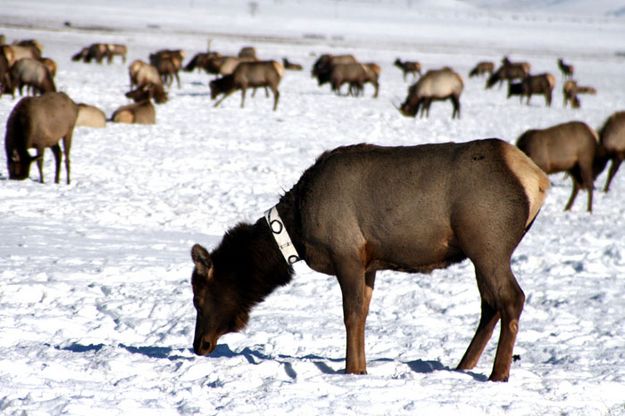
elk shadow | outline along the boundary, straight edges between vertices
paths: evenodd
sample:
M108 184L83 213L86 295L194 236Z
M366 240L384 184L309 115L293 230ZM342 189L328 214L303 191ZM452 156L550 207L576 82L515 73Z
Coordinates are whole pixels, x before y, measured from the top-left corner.
M184 360L193 360L194 356L181 355L189 349L177 349L168 347L148 346L141 346L137 347L120 344L113 347L123 349L132 354L140 354L148 358L167 359L171 361ZM92 352L96 353L108 346L104 344L93 344L85 345L77 343L73 343L65 346L43 344L61 351L67 351L75 353L85 353Z
M438 361L433 361L416 360L405 363L413 372L423 374L427 374L436 372L441 371L453 372L457 372L465 374L471 377L476 381L484 382L488 381L488 377L486 375L477 373L470 371L458 370L444 365Z

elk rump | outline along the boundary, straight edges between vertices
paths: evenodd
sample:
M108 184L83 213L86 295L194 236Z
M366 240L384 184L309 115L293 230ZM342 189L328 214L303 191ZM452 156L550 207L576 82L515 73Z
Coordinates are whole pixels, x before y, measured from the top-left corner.
M298 258L281 253L275 234L288 233L297 255L315 271L337 276L342 293L346 341L346 373L366 373L365 346L365 323L377 271L386 269L413 272L427 272L469 258L475 267L482 314L476 333L458 367L466 370L475 366L497 323L501 318L501 334L490 380L505 381L509 376L513 350L525 297L511 270L511 256L538 213L549 187L548 178L529 158L515 147L499 139L486 139L457 144L451 143L401 147L383 147L364 144L339 148L323 153L269 213L254 224L240 224L227 232L218 247L210 253L197 243L192 249L194 268L192 282L197 319L193 346L196 354L207 355L214 350L221 335L242 329L248 323L250 310L276 288L289 282L294 274L290 263Z

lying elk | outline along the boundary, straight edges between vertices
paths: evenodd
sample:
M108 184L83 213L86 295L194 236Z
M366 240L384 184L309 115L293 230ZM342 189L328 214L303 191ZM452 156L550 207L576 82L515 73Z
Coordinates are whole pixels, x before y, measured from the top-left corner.
M500 84L504 81L509 81L526 78L529 74L530 68L530 64L526 62L520 62L514 63L505 58L504 59L502 65L488 77L486 84L486 90L498 83Z
M237 90L241 90L241 108L243 108L247 88L264 87L269 87L274 95L274 102L273 111L277 109L280 94L278 87L284 72L283 66L279 63L275 61L259 61L255 62L243 62L238 65L232 74L224 76L210 82L211 99L215 99L223 93L223 97L216 102L214 106L217 107L229 96Z
M286 70L292 70L299 71L303 70L303 66L301 64L295 63L289 61L288 58L284 57L282 60L283 65Z
M11 68L11 76L12 88L17 88L21 96L24 86L31 89L34 94L43 94L49 92L56 92L56 87L54 81L46 65L38 60L30 58L22 58L15 63Z
M149 99L148 100L122 106L116 109L111 116L110 121L117 123L136 124L156 124L156 112L154 106Z
M55 159L55 183L59 183L60 179L61 150L59 144L61 137L63 141L63 152L65 156L65 163L67 184L70 184L70 152L73 132L78 114L78 107L65 93L50 92L37 97L26 97L21 99L12 110L7 121L5 140L5 146L9 178L21 180L28 178L31 163L36 160L39 172L40 182L44 183L43 166L43 157L45 148L51 148ZM32 157L28 151L31 147L36 149L36 156Z
M407 97L399 109L402 115L415 117L421 109L421 116L429 117L429 109L432 101L451 100L453 106L452 119L457 117L460 118L460 97L464 87L462 77L450 68L446 67L438 70L429 70L414 84L409 88Z
M486 75L492 75L494 71L494 63L489 61L482 61L477 63L475 67L471 69L469 73L469 77L472 77Z
M404 82L406 79L407 74L412 74L413 79L417 77L417 73L420 78L421 74L421 64L416 61L401 61L400 58L396 58L393 65L397 67L402 71Z
M562 73L562 74L565 79L569 79L573 77L575 71L574 70L574 66L570 64L566 64L563 60L562 58L559 58L557 62L559 68Z
M603 168L595 164L599 150L599 146L597 133L584 122L574 121L553 126L549 128L527 130L517 139L517 146L525 153L544 171L548 174L563 172L568 172L573 181L572 192L564 210L570 210L575 200L580 188L588 191L588 198L587 211L592 212L593 187L594 179Z
M78 112L77 119L75 125L77 127L104 128L106 124L106 116L104 112L100 109L95 106L83 103L78 103Z
M490 381L508 381L519 323L525 297L511 270L511 255L537 216L549 187L548 178L534 163L515 147L497 138L466 142L400 147L383 147L363 144L337 148L322 154L275 206L253 224L240 224L228 231L219 245L210 253L198 243L190 250L194 266L192 277L193 301L197 314L193 347L196 354L207 355L214 351L221 336L245 328L252 308L278 287L290 282L294 272L291 264L302 259L315 271L336 276L342 293L346 341L346 373L366 374L365 325L377 270L428 272L469 258L475 266L477 283L481 298L481 317L474 337L457 368L465 371L475 367L497 323L501 319L499 342Z
M609 117L599 131L601 147L603 149L606 160L611 160L611 164L605 186L604 187L604 192L608 192L611 183L621 164L625 158L625 112L616 112Z

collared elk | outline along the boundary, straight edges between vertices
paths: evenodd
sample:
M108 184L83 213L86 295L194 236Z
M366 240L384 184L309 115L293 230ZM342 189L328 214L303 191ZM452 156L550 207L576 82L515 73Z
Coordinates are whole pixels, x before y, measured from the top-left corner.
M613 113L602 126L599 131L601 147L604 153L606 160L611 160L611 164L605 186L604 187L604 192L608 192L611 183L621 164L625 158L625 111Z
M116 109L109 120L116 123L137 124L156 124L156 112L154 106L149 99L144 101L122 106Z
M406 79L407 74L411 74L414 80L417 76L421 76L421 64L416 61L401 61L400 58L396 58L393 64L402 71L404 82Z
M95 106L83 103L78 103L78 113L77 118L75 126L78 127L104 128L106 124L106 115L102 110Z
M494 63L489 61L481 61L476 64L476 65L469 73L469 77L488 75L490 76L494 71Z
M56 87L54 81L46 65L38 60L30 58L22 58L16 62L11 68L11 78L12 88L17 88L21 96L22 94L23 87L31 88L34 94L43 94L47 92L56 92Z
M214 106L217 107L229 96L237 90L241 90L241 108L243 108L247 88L266 87L270 88L274 96L274 102L273 111L277 109L280 93L278 89L281 79L284 73L284 68L279 62L273 61L256 61L252 62L243 62L238 65L232 74L224 76L210 82L211 99L215 99L223 93L223 97L216 102Z
M474 337L458 366L462 371L475 367L497 323L501 319L499 342L490 381L508 381L525 295L511 271L511 256L539 212L549 187L548 178L532 161L515 147L498 138L465 142L402 147L383 147L363 144L337 148L322 154L268 214L253 224L240 224L228 231L219 245L210 253L198 243L190 250L194 266L192 277L193 301L197 313L193 349L197 355L207 355L214 351L221 336L245 328L252 308L278 287L290 282L294 273L290 263L299 258L315 271L336 276L342 293L346 341L346 373L366 374L365 325L377 270L428 272L469 258L473 262L481 301L481 317ZM282 254L274 236L286 229L298 257Z
M28 178L31 163L36 160L39 172L40 182L44 183L43 166L43 157L45 148L51 148L55 159L55 183L59 183L60 179L61 150L59 144L61 137L63 141L63 152L65 156L66 180L70 185L70 152L73 132L78 112L78 107L65 93L50 92L37 97L24 97L15 106L11 112L7 121L5 140L5 148L10 179L22 180ZM28 151L31 147L36 149L36 156L32 157Z
M523 133L517 140L517 146L525 153L544 171L548 174L563 172L568 172L573 181L572 192L564 210L570 210L574 202L580 188L588 191L588 198L587 211L592 212L593 187L594 179L602 169L596 162L599 150L598 136L596 132L585 123L576 121L559 124L545 129L531 129Z
M574 74L574 66L571 64L566 64L563 60L562 58L559 58L557 62L559 68L562 73L563 77L566 79L572 78Z
M399 109L402 115L415 117L421 109L421 116L429 117L429 109L432 101L451 100L453 106L452 119L460 116L461 105L460 104L460 99L464 86L463 81L460 75L448 67L436 70L429 70L414 84L409 88L407 97Z

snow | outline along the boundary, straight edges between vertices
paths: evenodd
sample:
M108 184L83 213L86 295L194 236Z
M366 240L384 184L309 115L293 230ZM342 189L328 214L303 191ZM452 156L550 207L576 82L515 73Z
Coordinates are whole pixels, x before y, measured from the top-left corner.
M196 357L191 350L195 320L191 297L191 247L196 241L212 249L226 230L240 221L254 221L290 187L323 150L360 141L392 145L468 140L496 136L512 142L524 131L579 118L595 128L625 104L623 45L625 26L618 2L546 1L258 1L257 16L250 16L248 1L189 1L175 7L164 1L70 1L3 0L0 28L9 41L34 37L44 43L44 54L58 61L57 85L76 101L97 105L110 115L116 107L127 103L128 74L125 64L100 65L71 62L70 55L96 41L127 43L130 61L161 48L184 48L189 56L207 47L233 54L243 45L254 44L261 57L304 63L304 72L288 72L281 85L282 97L276 113L261 91L240 110L238 93L225 101L221 108L212 108L205 73L181 73L182 88L171 88L169 102L158 107L156 126L109 125L104 129L76 128L72 150L72 185L54 184L51 152L45 155L46 184L39 184L35 166L27 181L8 181L4 151L0 156L0 393L0 413L11 415L272 414L605 415L625 415L625 311L625 178L618 174L608 195L599 191L606 179L605 172L597 179L593 215L585 212L586 194L581 192L571 212L562 211L570 192L570 179L561 174L551 176L553 186L539 217L513 256L512 268L527 296L509 383L487 383L495 352L498 329L474 371L454 372L479 320L479 298L472 265L467 261L427 275L383 272L378 277L366 331L368 376L344 375L344 333L340 292L334 277L318 274L298 262L293 283L275 292L253 311L249 326L242 333L225 335L210 357ZM397 57L420 60L426 69L451 65L466 79L461 121L452 121L449 103L434 103L429 120L403 118L393 106L404 99L408 85L392 62ZM483 90L484 79L467 78L468 71L479 60L499 61L504 54L531 62L534 72L551 71L559 80L551 109L535 96L530 106L506 98L503 89ZM374 100L369 86L363 98L337 97L311 80L309 70L318 53L347 52L382 65L380 97ZM583 96L581 110L563 109L560 93L562 82L555 60L561 56L574 63L579 83L597 87L597 96ZM3 126L18 98L0 97L0 122Z

